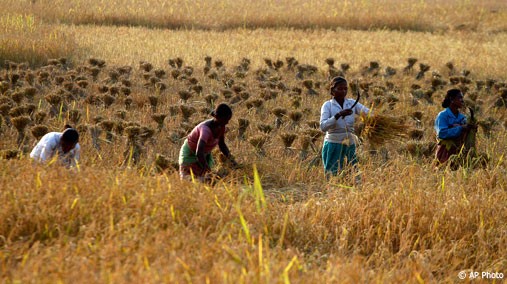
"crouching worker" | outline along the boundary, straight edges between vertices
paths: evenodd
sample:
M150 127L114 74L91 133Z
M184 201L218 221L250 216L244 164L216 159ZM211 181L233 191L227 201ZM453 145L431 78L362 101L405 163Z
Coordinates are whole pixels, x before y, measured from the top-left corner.
M211 114L213 118L199 123L191 132L185 140L180 150L179 157L179 171L181 179L190 179L192 175L200 181L208 181L211 177L210 175L214 162L211 152L218 145L220 150L224 156L231 160L234 165L235 163L225 142L225 132L226 126L232 117L232 109L226 104L219 104Z
M67 125L65 130L62 132L51 132L44 135L30 153L30 157L36 161L44 163L50 160L56 156L61 164L67 167L75 167L80 157L80 145L78 144L79 136L77 130Z
M452 155L459 155L466 156L469 149L464 148L465 142L469 134L475 135L476 125L468 123L464 114L460 112L464 105L463 93L458 89L449 89L442 104L443 109L437 116L434 124L434 128L437 134L438 144L435 157L438 165L445 165ZM450 166L454 171L460 165L453 161Z

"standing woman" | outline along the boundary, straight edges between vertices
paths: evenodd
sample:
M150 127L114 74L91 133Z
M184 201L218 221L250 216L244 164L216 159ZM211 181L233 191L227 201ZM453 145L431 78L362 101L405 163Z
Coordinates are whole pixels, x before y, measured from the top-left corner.
M434 128L436 132L438 143L436 151L436 159L440 165L445 164L451 156L459 153L463 146L467 135L475 126L468 124L465 116L459 111L464 105L463 93L458 89L451 89L447 91L445 99L442 103L442 107L446 108L438 114L434 124Z
M332 79L330 89L330 94L334 97L330 100L325 102L321 108L320 125L320 129L326 133L322 150L322 156L326 178L329 179L330 175L337 175L338 171L344 167L345 163L353 165L357 164L356 147L358 139L354 132L354 128L355 116L352 114L369 113L370 109L359 103L354 106L355 100L346 98L348 90L348 84L345 78L339 76Z
M67 167L75 167L80 157L79 135L77 130L66 124L64 132L51 132L44 135L29 154L31 158L38 162L46 162L56 156L58 157L60 163Z
M211 151L218 145L221 152L234 164L235 163L225 142L225 132L226 126L232 117L232 109L226 104L219 104L211 114L213 118L202 122L195 127L187 137L180 150L179 159L179 171L181 179L189 178L192 174L201 181L205 180L207 174L211 169L214 163Z

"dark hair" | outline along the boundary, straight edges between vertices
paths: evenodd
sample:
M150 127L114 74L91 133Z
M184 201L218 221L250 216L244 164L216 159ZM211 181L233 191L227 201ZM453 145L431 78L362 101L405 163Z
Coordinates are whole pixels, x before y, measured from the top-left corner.
M347 83L347 80L343 77L341 76L337 76L333 78L330 85L330 90L334 88L337 85L341 83Z
M211 115L216 118L228 118L232 117L232 110L227 104L223 103L221 103L216 107L214 111L212 111Z
M451 89L447 91L446 96L442 103L442 107L444 108L448 108L450 105L452 100L456 98L457 96L462 95L462 94L461 90L457 89Z
M71 143L73 144L78 142L79 140L79 134L76 129L72 128L68 128L64 130L61 137L61 140L67 143Z

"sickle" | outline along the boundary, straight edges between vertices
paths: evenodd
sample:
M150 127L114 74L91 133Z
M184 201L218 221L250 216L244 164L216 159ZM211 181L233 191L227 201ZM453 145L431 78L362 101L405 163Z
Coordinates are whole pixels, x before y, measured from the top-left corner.
M356 100L353 105L348 109L351 109L352 110L357 104L360 98L360 92L358 88L357 91L357 96Z
M355 101L351 107L347 109L352 110L353 110L353 109L357 104L360 98L360 92L358 88L357 91L357 97ZM360 86L356 87L359 88L359 87Z
M470 112L471 117L470 115L470 121L473 122L474 120L474 112L472 108L470 107L468 107Z

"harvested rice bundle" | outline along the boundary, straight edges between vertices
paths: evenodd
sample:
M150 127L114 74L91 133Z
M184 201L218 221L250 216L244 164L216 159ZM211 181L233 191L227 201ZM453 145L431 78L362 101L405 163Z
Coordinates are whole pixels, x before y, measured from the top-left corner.
M49 132L49 128L47 126L43 125L37 125L33 127L32 126L31 131L32 135L34 136L36 140L40 140L42 137L43 136Z
M238 121L238 138L244 140L245 138L245 134L250 123L249 120L248 120L244 118L239 118Z
M1 150L0 153L0 159L10 160L11 159L16 159L19 157L20 153L20 151L16 149L9 149L7 150Z
M157 128L159 132L161 132L164 126L164 121L167 116L167 114L162 114L156 113L158 114L152 114L151 117L157 124Z
M179 168L179 166L177 162L171 160L165 156L161 154L156 154L155 164L156 166L156 170L159 172L169 171L173 171Z
M289 133L285 132L281 134L280 133L280 137L283 143L285 148L290 148L297 137L297 135L293 133Z
M269 139L269 135L265 134L260 134L252 136L249 140L248 140L252 146L256 149L257 153L263 155L265 154L264 146L265 144Z
M434 156L436 145L436 143L432 141L409 141L406 145L406 151L411 156L417 158L417 157L424 158L430 158Z
M25 142L25 130L26 126L32 122L29 116L24 115L22 116L14 117L12 120L12 124L16 129L18 131L18 135L17 142L18 146Z
M405 119L400 117L394 117L383 115L371 115L361 114L361 121L364 126L360 135L365 138L373 145L381 145L387 141L400 138L405 139L408 137L408 131L410 130L410 126L406 124Z
M267 124L261 124L257 125L258 130L262 132L262 133L269 134L273 129L273 127L271 125Z
M112 131L115 126L115 125L114 121L110 120L104 120L100 122L100 124L101 128L106 131L106 141L111 142L113 141L113 135Z

